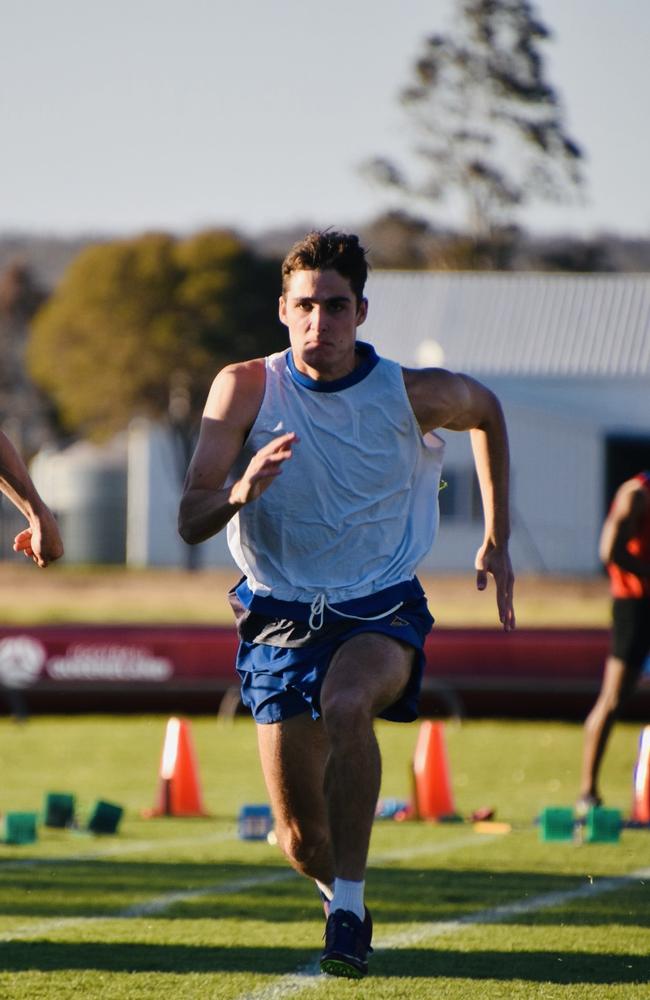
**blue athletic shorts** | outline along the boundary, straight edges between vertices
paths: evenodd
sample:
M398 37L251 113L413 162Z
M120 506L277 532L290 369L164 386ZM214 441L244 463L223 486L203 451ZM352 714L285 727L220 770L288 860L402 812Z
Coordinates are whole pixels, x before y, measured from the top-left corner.
M400 722L410 722L418 718L418 702L425 659L422 647L434 621L428 610L425 596L419 581L415 580L336 607L357 613L361 618L341 618L327 610L321 628L313 629L308 621L309 605L295 617L271 617L252 610L242 604L242 581L228 593L235 614L240 641L236 665L241 681L241 696L257 723L275 723L309 711L316 720L320 715L320 689L334 653L348 639L365 632L382 633L412 646L415 651L410 679L402 696L379 715L383 718ZM395 606L395 596L406 597L395 612L371 621L362 618L379 615Z

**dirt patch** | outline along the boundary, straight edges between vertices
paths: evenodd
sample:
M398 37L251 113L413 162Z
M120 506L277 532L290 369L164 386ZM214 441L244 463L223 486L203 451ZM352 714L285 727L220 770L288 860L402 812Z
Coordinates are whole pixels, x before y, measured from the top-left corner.
M0 621L6 624L48 622L117 622L230 624L232 619L226 596L227 590L237 579L237 569L206 570L192 573L180 570L131 570L109 567L91 569L54 565L43 571L30 564L8 562L0 564ZM609 622L609 600L606 580L603 576L580 578L526 576L518 579L515 593L518 624L524 626L606 627ZM499 626L492 583L484 593L477 592L473 575L426 575L421 578L429 599L432 612L439 626Z

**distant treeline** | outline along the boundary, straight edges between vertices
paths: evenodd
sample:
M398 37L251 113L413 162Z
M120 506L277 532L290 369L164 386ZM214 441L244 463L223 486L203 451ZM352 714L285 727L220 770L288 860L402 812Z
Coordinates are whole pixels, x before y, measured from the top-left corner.
M424 220L401 212L391 212L365 223L350 223L348 228L359 233L369 247L371 262L375 268L424 269L489 269L523 271L644 273L650 271L650 238L601 233L587 239L565 234L539 236L515 229L508 231L492 242L475 241L462 233L438 228ZM26 263L41 285L52 290L68 266L80 251L90 244L110 241L113 237L96 234L63 237L20 234L0 234L0 273L18 259ZM310 227L306 225L259 233L258 237L249 241L257 252L266 257L281 259L291 244Z
M283 349L287 336L277 317L281 258L308 226L245 237L233 231L213 229L182 237L154 232L124 239L97 236L61 238L32 235L0 235L0 423L27 456L43 446L77 438L105 439L125 428L133 416L144 415L171 422L189 452L209 383L222 365ZM587 240L569 236L535 237L515 227L503 227L487 238L437 228L430 222L402 212L390 212L366 224L347 227L359 233L375 269L540 271L577 273L650 272L650 240L605 234Z

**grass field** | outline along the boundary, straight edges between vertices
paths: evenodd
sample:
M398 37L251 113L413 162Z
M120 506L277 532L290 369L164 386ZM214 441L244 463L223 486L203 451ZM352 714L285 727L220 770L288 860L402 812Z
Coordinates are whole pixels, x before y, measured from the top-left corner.
M532 820L544 806L571 804L575 794L581 735L579 726L543 723L471 722L444 727L457 810L465 816L478 807L492 806L513 831L500 837L475 833L471 824L375 823L366 897L375 917L375 950L368 979L360 983L328 979L315 972L324 923L317 897L308 882L293 875L273 846L237 839L235 818L242 803L265 802L251 721L241 718L229 724L199 717L191 723L209 819L142 819L141 810L154 804L165 721L162 717L99 717L36 717L23 725L0 719L1 810L40 809L46 791L74 792L82 823L97 797L124 805L125 815L117 836L95 838L78 831L40 829L37 843L23 846L0 845L0 997L15 1000L67 1000L72 997L140 1000L329 998L532 1000L633 1000L650 997L650 832L625 829L617 844L543 844ZM603 788L608 804L628 812L639 727L618 725L605 762ZM417 727L378 725L385 766L382 795L405 798Z

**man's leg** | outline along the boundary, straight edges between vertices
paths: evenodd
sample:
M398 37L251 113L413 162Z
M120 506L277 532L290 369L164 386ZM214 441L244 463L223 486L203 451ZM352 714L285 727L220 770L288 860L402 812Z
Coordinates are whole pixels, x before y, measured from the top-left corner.
M359 882L364 879L370 838L381 779L381 759L374 731L375 717L400 697L410 677L414 652L413 648L379 633L368 632L355 636L340 646L333 658L321 690L321 712L329 743L329 754L325 771L325 789L336 877Z
M279 844L295 869L324 885L340 882L363 884L371 831L381 778L381 762L373 725L376 715L400 697L410 677L414 652L412 647L378 633L363 633L342 644L332 659L321 690L322 720L314 721L307 712L280 723L257 726L261 762L275 817ZM328 918L325 953L320 963L325 972L354 977L365 975L372 931L370 915L364 910L362 920L340 909Z
M610 733L620 707L623 702L633 691L639 675L638 670L631 667L618 657L610 656L606 662L602 686L598 697L584 724L584 739L579 806L582 801L586 805L599 801L598 788L598 780L600 768Z
M256 726L261 764L275 819L278 844L296 871L330 886L335 879L327 813L323 789L328 743L321 720L313 720L310 713L306 712L282 722Z
M325 772L325 794L328 810L335 873L334 894L326 927L325 946L321 959L321 970L332 975L361 979L368 971L367 956L371 950L372 922L363 900L367 856L381 778L381 759L374 731L374 717L400 697L410 677L414 652L411 647L378 633L363 633L350 639L341 646L333 658L321 690L321 709L330 749Z

